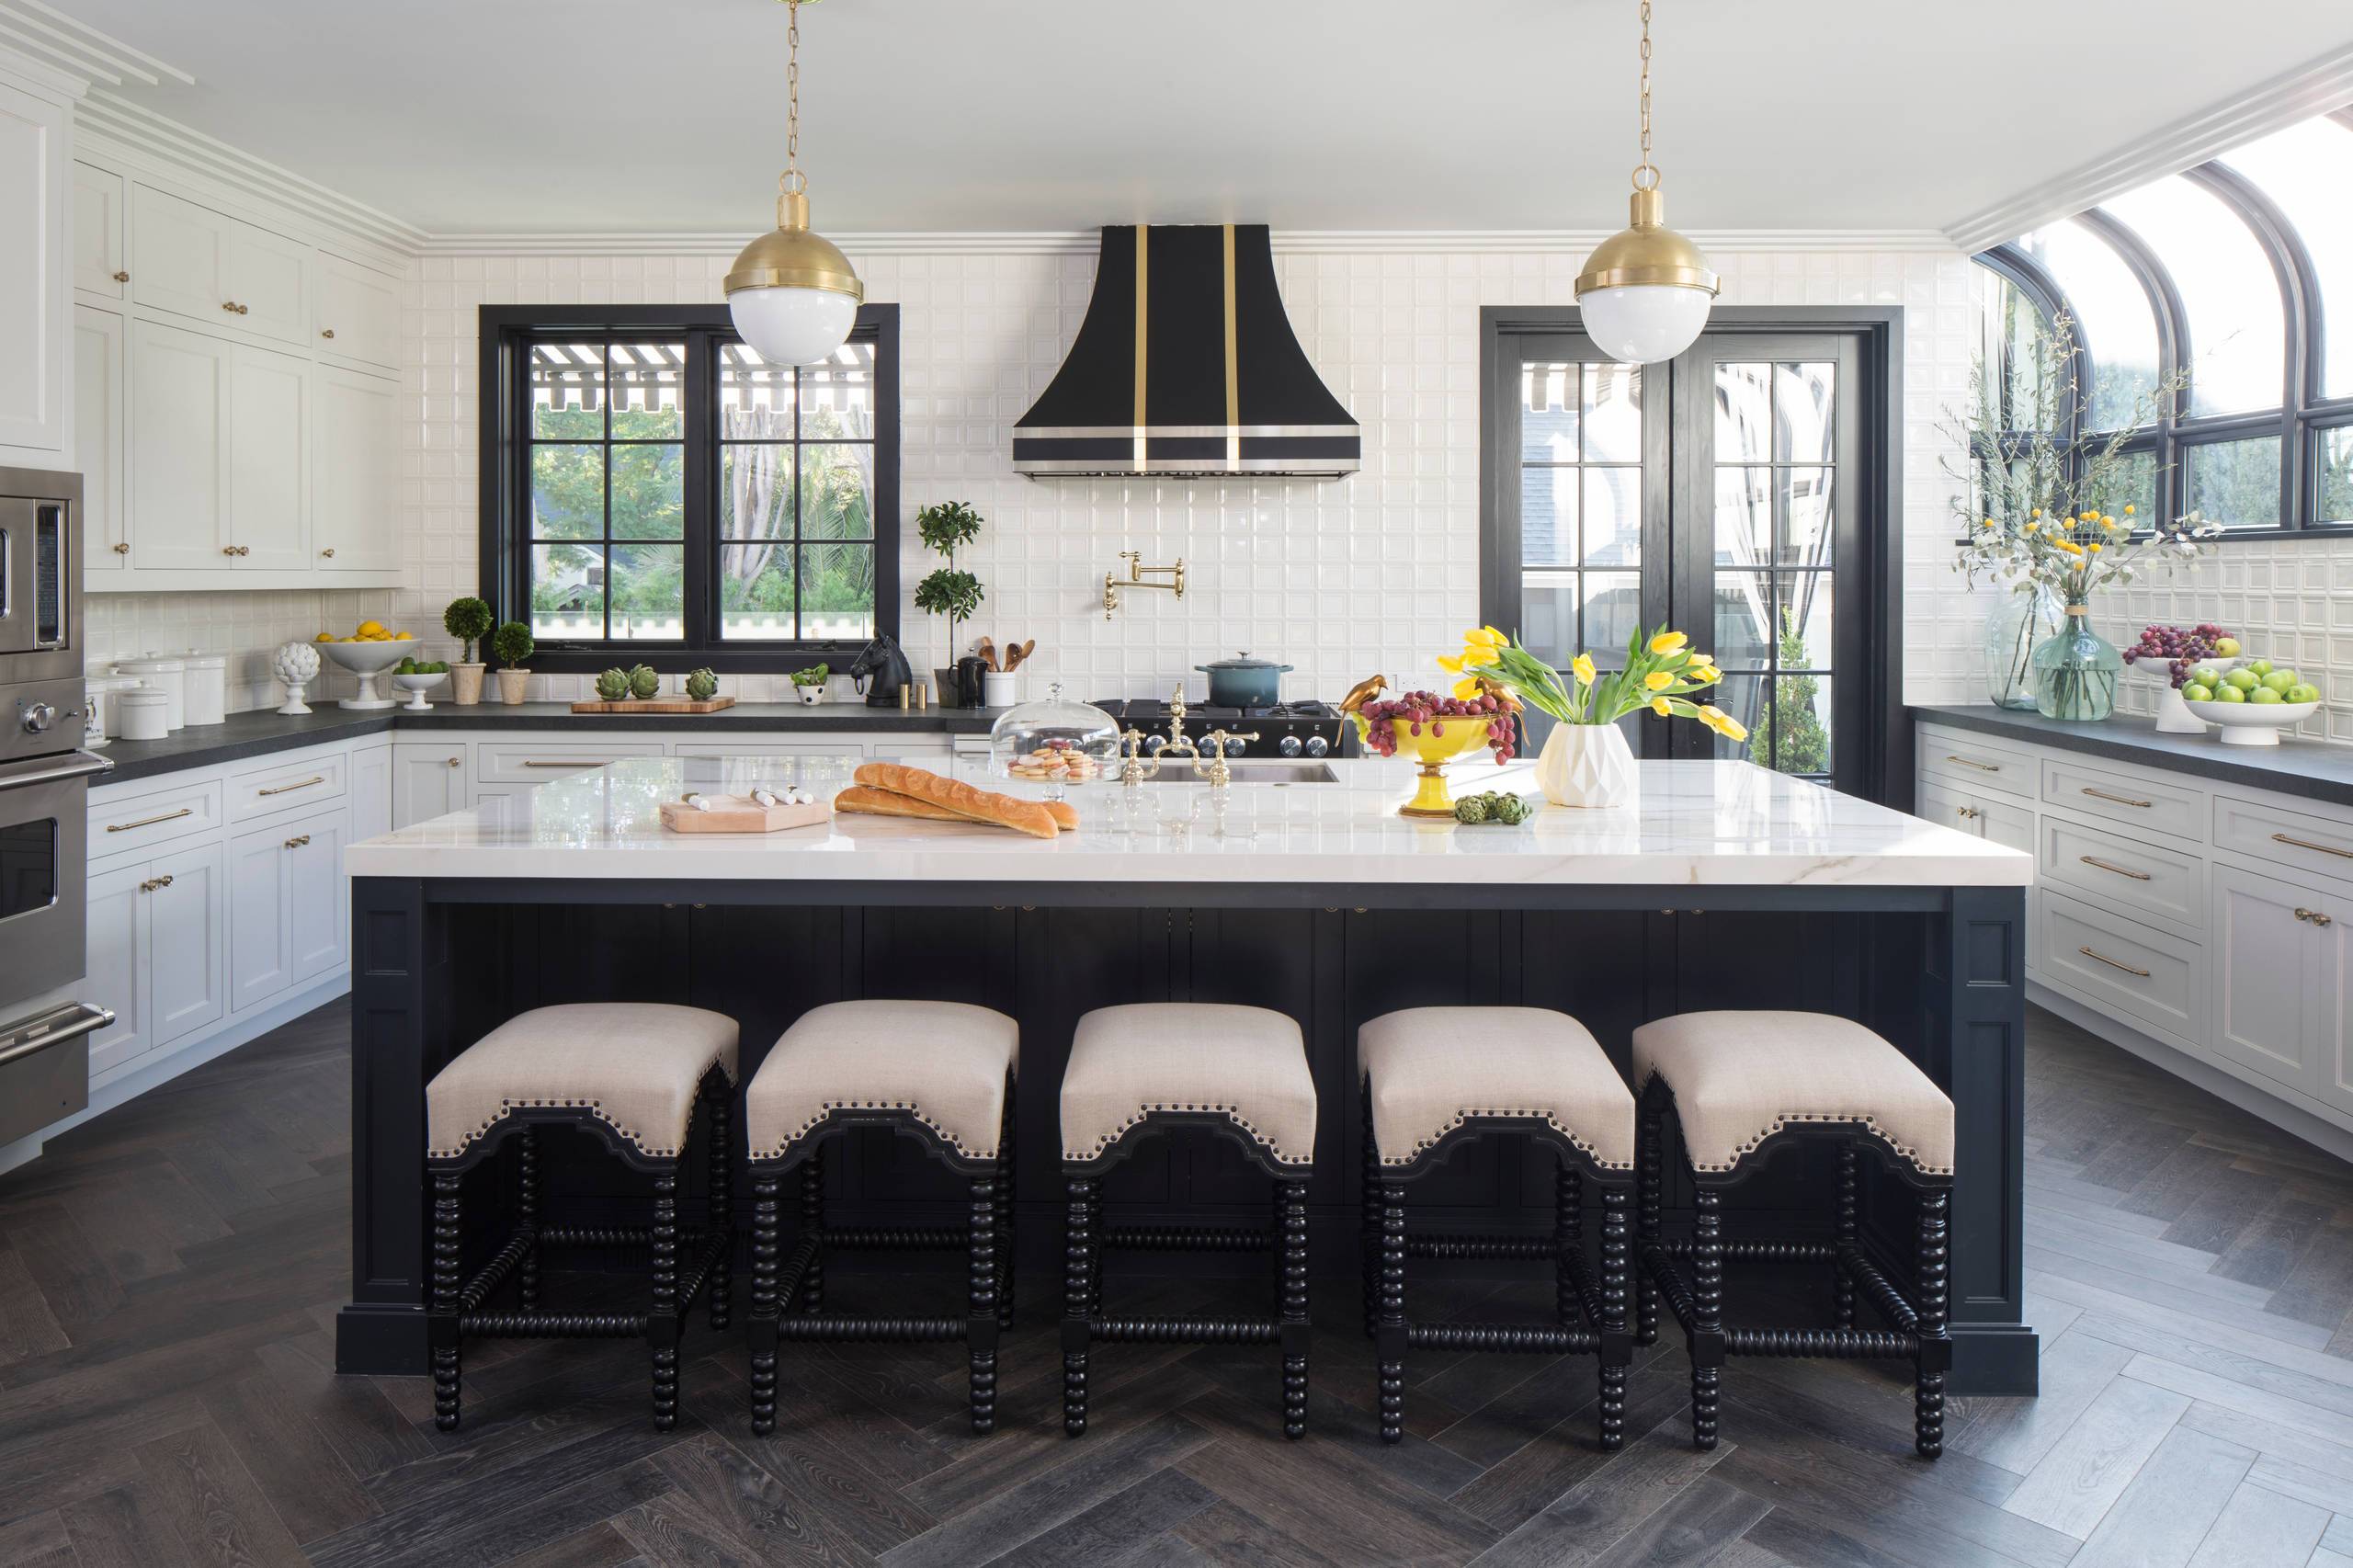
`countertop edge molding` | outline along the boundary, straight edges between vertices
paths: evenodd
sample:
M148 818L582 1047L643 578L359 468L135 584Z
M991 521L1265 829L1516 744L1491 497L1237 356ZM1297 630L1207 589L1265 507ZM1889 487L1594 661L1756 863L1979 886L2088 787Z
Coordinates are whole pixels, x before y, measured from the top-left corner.
M1986 706L1912 706L1908 709L1915 722L1938 724L2074 752L2124 764L2135 764L2353 809L2353 745L2287 738L2278 748L2226 747L2211 736L2159 734L2149 719L2119 715L2098 723L2068 723Z

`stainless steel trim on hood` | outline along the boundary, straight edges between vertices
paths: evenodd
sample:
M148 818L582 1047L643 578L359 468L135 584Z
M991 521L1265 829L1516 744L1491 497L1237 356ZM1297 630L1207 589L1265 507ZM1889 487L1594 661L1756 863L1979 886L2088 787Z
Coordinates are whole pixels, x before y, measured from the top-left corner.
M1355 437L1359 427L1350 425L1286 425L1279 426L1161 425L1131 426L1086 426L1019 428L1021 437L1035 439L1125 438L1139 437L1149 438L1183 437L1236 438Z
M1047 473L1066 477L1096 476L1113 477L1155 476L1183 479L1207 477L1223 473L1249 473L1281 476L1306 476L1297 459L1228 460L1224 459L1140 460L1124 468L1103 460L1033 460L1018 463L1020 472Z

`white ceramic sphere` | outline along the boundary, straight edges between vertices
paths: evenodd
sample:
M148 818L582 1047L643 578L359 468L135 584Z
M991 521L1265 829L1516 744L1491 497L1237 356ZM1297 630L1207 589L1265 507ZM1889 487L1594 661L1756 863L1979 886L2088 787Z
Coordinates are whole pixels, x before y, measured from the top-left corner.
M1592 290L1577 297L1584 330L1611 358L1627 363L1652 363L1673 358L1692 346L1706 324L1714 297L1704 290L1673 285L1635 285Z
M727 297L734 330L770 364L806 365L824 360L846 341L855 323L858 301L837 290L791 287L741 289Z
M277 649L273 660L273 673L280 682L293 686L306 685L316 676L320 668L320 657L313 644L301 642L290 642Z

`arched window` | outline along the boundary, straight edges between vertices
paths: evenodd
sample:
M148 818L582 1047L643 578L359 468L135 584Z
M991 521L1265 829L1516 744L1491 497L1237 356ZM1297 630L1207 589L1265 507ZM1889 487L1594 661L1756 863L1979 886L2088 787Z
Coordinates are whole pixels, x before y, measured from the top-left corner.
M2077 429L2131 431L2131 494L2146 516L2170 517L2196 510L2236 534L2267 535L2353 528L2353 210L2340 194L2353 179L2353 111L2294 125L2180 175L2165 176L1980 255L2002 288L1985 294L1989 349L2003 353L2005 387L2020 359L2022 306L2046 321L2063 312L2075 324L2082 405L2069 410ZM2177 407L2152 407L2153 389L2184 369L2190 382Z

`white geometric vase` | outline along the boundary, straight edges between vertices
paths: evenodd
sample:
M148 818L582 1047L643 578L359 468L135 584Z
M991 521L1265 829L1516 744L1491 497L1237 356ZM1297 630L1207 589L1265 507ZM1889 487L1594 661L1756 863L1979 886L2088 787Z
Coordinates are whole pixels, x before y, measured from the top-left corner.
M1636 765L1624 733L1617 724L1554 724L1536 760L1536 777L1549 801L1557 806L1600 809L1628 804L1633 798L1638 781Z

